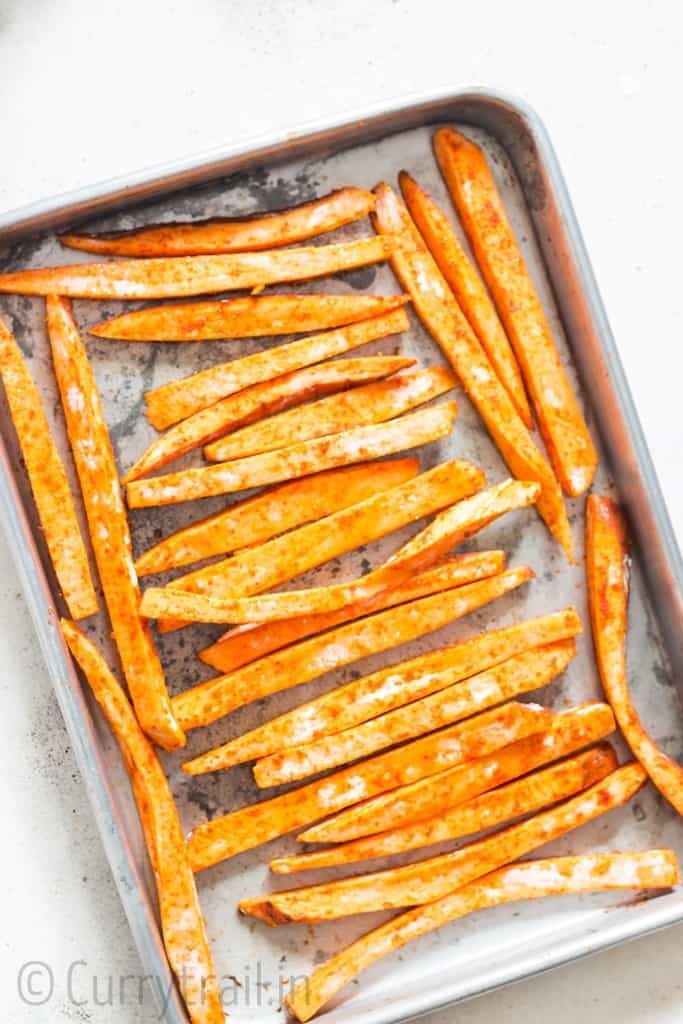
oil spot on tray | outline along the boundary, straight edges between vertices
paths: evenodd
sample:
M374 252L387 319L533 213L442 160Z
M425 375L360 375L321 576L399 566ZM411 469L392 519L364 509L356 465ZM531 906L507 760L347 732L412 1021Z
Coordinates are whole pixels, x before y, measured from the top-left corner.
M257 205L258 209L274 210L315 198L318 194L319 182L312 167L304 164L296 174L287 178L280 176L274 177L267 168L260 168L250 172L248 176L237 176L224 182L227 189L242 188L247 192Z
M362 291L370 288L376 279L378 269L374 266L368 266L348 271L335 275L336 280L340 281L347 284L356 290Z

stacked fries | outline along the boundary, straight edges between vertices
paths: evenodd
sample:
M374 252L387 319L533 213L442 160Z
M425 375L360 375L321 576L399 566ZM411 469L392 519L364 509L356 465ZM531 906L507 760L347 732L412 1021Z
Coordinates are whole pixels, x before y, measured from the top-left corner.
M316 680L327 672L422 638L530 583L538 566L507 566L505 550L453 551L500 518L534 506L571 561L574 543L562 492L575 498L590 488L597 466L596 452L482 150L458 132L444 127L434 137L436 158L475 255L471 261L446 214L407 172L398 177L405 204L389 186L344 188L298 207L245 219L148 226L127 232L63 235L63 245L114 260L0 273L0 292L45 296L52 357L96 567L131 703L98 650L73 622L63 618L61 631L122 749L157 885L163 940L193 1023L214 1024L225 1019L194 875L236 854L302 828L296 841L319 846L273 859L275 875L354 865L467 838L465 845L406 863L242 900L238 909L271 925L312 922L383 909L400 912L316 969L286 1000L295 1017L306 1021L361 970L420 935L483 908L516 900L611 889L664 889L679 883L676 857L666 850L590 854L518 863L520 858L628 801L650 779L683 814L683 771L646 734L629 694L626 665L628 584L626 523L614 501L592 494L587 503L587 580L596 657L607 700L555 711L519 698L547 687L571 665L584 626L573 607L481 632L358 676L182 764L192 777L250 762L258 788L303 783L206 822L186 836L153 742L170 751L185 745L185 731L207 726L245 705ZM161 299L206 296L316 278L388 260L407 295L255 294L146 307L88 327L99 338L132 341L198 342L319 332L164 384L145 394L147 420L161 435L119 476L96 380L67 298ZM36 388L11 333L0 323L0 371L55 575L73 619L95 615L97 598L74 498ZM400 454L448 437L456 421L456 401L442 398L461 382L514 478L490 482L473 463ZM197 655L219 674L170 698L149 621L162 633L205 621L232 627ZM190 513L183 527L134 558L121 483L130 509L146 509L260 488L208 518ZM415 534L358 578L272 592L318 566L419 522ZM452 366L419 367L403 354L348 356L358 347L406 332L409 302ZM305 246L300 243L370 215L377 234L350 242ZM607 738L619 724L637 760L620 766ZM180 569L184 573L141 594L138 578ZM193 451L205 464L152 476L166 465Z

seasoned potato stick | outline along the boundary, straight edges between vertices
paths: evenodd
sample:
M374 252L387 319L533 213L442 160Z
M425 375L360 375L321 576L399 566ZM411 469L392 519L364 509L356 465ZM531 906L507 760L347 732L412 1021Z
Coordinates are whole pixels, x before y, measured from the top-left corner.
M92 234L68 233L59 237L62 244L71 248L96 254L135 257L180 256L256 251L273 248L303 241L335 229L364 217L375 207L373 193L354 187L344 187L320 198L281 210L235 218L224 217L192 222L174 222L121 231Z
M362 464L327 471L277 486L230 506L222 512L198 521L170 535L142 554L134 564L139 576L160 573L216 555L225 554L262 543L306 523L320 519L415 477L419 471L419 462L414 456L400 459Z
M572 555L571 532L560 488L550 467L536 446L483 349L400 199L386 184L376 188L377 206L374 218L378 230L394 238L396 245L390 262L401 284L411 296L417 314L444 352L482 418L493 440L511 471L518 479L538 482L542 489L537 505L539 513L571 559Z
M341 354L370 342L408 329L409 321L404 308L392 308L382 314L390 299L367 296L266 296L258 299L228 300L232 302L263 302L277 299L286 302L295 299L299 303L309 299L346 299L372 301L382 304L376 315L359 323L298 340L210 367L184 378L167 383L145 394L146 412L149 422L159 431L243 389ZM292 316L298 327L283 325L283 315L266 313L267 322L280 330L308 330L324 326L325 322L311 325L293 308ZM162 306L163 311L177 310L188 307ZM403 302L402 297L397 297L392 302Z
M345 769L300 788L202 824L191 833L188 842L193 870L200 870L237 853L253 847L365 798L440 771L447 767L492 751L547 727L552 719L551 713L537 705L510 703L472 719Z
M428 846L484 831L515 818L538 811L587 788L615 770L618 766L616 756L609 744L603 744L571 758L481 795L429 818L381 833L302 854L275 859L269 866L275 874L286 874L379 858Z
M148 625L139 614L140 597L133 561L130 535L113 452L97 386L83 343L73 319L68 300L49 295L47 302L48 334L69 437L80 482L93 550L114 635L126 680L141 726L152 739L167 750L184 745L185 737L172 712L162 667Z
M191 469L129 484L126 489L130 508L151 507L195 500L301 477L326 469L360 462L413 448L447 436L452 429L456 414L456 402L443 402L438 405L400 417L387 423L358 427L332 436L294 444L283 449L198 469Z
M452 672L444 671L444 687L431 695L346 730L302 746L274 753L258 761L254 767L254 778L261 788L292 782L350 762L471 716L519 695L545 686L564 670L576 653L576 642L572 639L518 655L486 671L459 682L452 682Z
M354 680L271 720L219 748L189 762L184 768L193 774L258 758L335 734L438 691L441 687L470 677L534 647L570 638L581 632L581 624L575 609L570 609L477 636L458 644L438 649Z
M121 687L90 640L71 623L62 619L62 632L74 658L80 667L120 746L129 770L154 872L158 895L163 938L170 965L176 975L192 1021L196 1024L222 1024L224 1019L216 975L180 820L162 767L139 725Z
M455 851L404 866L295 890L273 893L261 898L240 902L240 909L273 925L292 921L307 922L336 919L353 914L429 903L559 837L625 803L642 787L647 777L640 765L633 763L617 770L582 793L551 809Z
M522 566L490 578L402 605L332 630L322 636L309 639L252 663L237 671L207 681L176 696L173 701L174 712L188 729L211 723L239 706L313 679L333 669L432 632L534 578L530 567Z
M314 842L347 841L396 828L432 817L507 782L608 736L615 728L614 715L607 704L593 703L579 706L558 714L549 730L516 742L509 747L479 760L376 797L348 811L344 811L309 829L298 837L301 841Z
M399 182L408 209L441 272L446 280L522 420L530 430L534 424L528 403L522 378L514 353L489 295L479 276L459 242L446 216L434 201L408 173L400 172Z
M456 383L454 376L444 367L433 368L398 374L391 379L369 384L325 398L302 407L283 412L266 420L243 428L207 446L204 451L205 457L212 461L224 461L285 447L289 444L335 433L359 425L385 421L401 414L452 389Z
M675 853L670 850L648 850L644 851L589 854L524 862L500 869L437 900L399 915L367 934L314 970L310 976L297 984L285 999L289 1012L300 1021L308 1021L326 1003L363 970L417 938L453 921L487 908L516 901L563 895L616 890L669 888L679 884L680 874Z
M626 662L626 649L629 585L629 548L626 524L617 503L607 497L591 494L587 501L586 542L587 580L596 657L604 689L620 728L635 757L639 760L658 789L679 813L683 815L683 768L660 749L644 728L630 695Z
M278 411L347 387L388 376L412 364L414 360L404 357L380 356L331 361L303 368L246 389L196 413L172 427L149 447L125 475L123 482L128 483L157 469L225 433Z
M392 241L378 237L333 245L293 248L289 250L219 255L140 259L21 270L0 275L0 292L29 295L58 294L72 298L134 300L190 296L261 287L270 284L299 281L328 275L387 260L391 252Z
M39 394L14 337L0 319L0 373L10 413L24 460L46 546L60 587L71 616L80 619L95 614L98 604L89 565L87 552L78 521L74 500L63 463L53 439Z
M482 150L453 129L445 128L435 132L434 143L436 158L470 241L480 268L493 297L521 366L525 381L533 401L539 424L554 470L565 492L572 496L579 496L591 485L597 467L598 457L574 392L562 364L547 319L509 222L494 180Z

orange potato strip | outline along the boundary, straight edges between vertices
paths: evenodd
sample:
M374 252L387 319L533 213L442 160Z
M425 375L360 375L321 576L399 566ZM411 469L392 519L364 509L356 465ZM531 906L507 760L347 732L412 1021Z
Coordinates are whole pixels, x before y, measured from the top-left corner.
M142 732L121 687L90 640L72 623L62 620L62 632L73 656L81 669L120 746L129 771L156 881L163 938L169 962L177 978L192 1021L196 1024L222 1024L224 1018L216 975L180 820L163 770L151 746Z
M199 255L263 250L303 241L355 221L367 215L374 207L374 195L368 191L353 187L344 187L314 200L281 210L235 218L220 217L201 221L158 224L129 230L91 234L68 233L60 237L61 244L74 249L97 254L136 257Z
M593 494L587 499L586 544L587 580L596 657L604 689L625 738L634 755L644 767L654 784L679 813L683 815L683 768L660 749L644 728L630 696L626 660L626 643L628 622L629 572L629 548L626 524L618 504L609 498Z
M81 532L74 501L63 462L55 445L39 394L14 337L0 319L0 373L8 406L31 486L41 529L56 576L71 616L79 619L95 614L99 607L90 571L87 552Z
M369 296L267 296L260 298L228 300L232 302L302 301L312 299L347 300L372 302L375 315L358 323L295 341L210 367L184 378L167 383L145 393L146 413L149 422L158 430L162 430L240 390L341 354L370 342L408 330L409 321L404 308L392 308L389 304L404 303L402 296L391 299ZM304 331L326 326L324 322L311 325L293 308L294 324L290 324L275 312L265 312L268 322L276 328L276 333L299 330ZM160 307L165 311L178 310L189 307L168 306ZM369 308L365 314L358 314L372 316Z
M675 853L669 849L589 854L524 862L500 869L435 901L399 915L367 934L314 970L310 976L297 984L285 999L288 1010L300 1021L306 1021L355 977L383 957L400 949L409 942L448 923L487 908L516 901L563 895L627 889L669 888L679 884L680 874Z
M307 280L388 260L393 244L380 236L336 245L293 248L288 250L221 255L139 259L21 270L0 275L0 292L29 295L58 294L72 298L133 300L192 296L232 290L250 289L277 283Z
M185 737L173 714L160 661L147 623L139 614L140 596L133 561L130 535L113 452L97 386L83 343L73 319L68 300L49 295L47 302L48 334L69 437L80 482L93 550L114 635L122 666L140 724L152 739L167 750L185 745Z
M414 360L405 357L379 356L330 361L310 367L303 368L246 389L196 413L172 427L152 444L128 471L123 479L124 484L146 475L202 445L232 430L283 409L347 387L388 376L413 364Z
M485 551L461 554L445 560L435 568L423 572L388 592L381 593L369 601L328 613L299 616L264 624L248 624L231 629L218 642L198 654L201 660L224 673L231 671L298 640L379 610L387 609L412 600L498 574L505 569L505 556L503 551Z
M447 436L452 430L456 414L456 402L443 402L438 405L400 417L387 423L358 427L332 436L298 443L279 450L228 462L130 483L127 488L128 505L132 508L151 507L195 500L296 478L326 469L360 462L420 446Z
M576 653L576 642L572 639L517 655L486 671L459 682L452 682L454 673L448 670L443 673L443 688L431 695L348 729L305 745L274 753L258 761L254 767L254 779L261 788L292 782L353 761L476 714L526 692L544 687L564 670Z
M489 295L478 274L461 245L446 216L434 201L408 173L400 172L399 182L407 206L439 269L446 280L522 420L530 430L534 425L520 371L512 348Z
M258 758L340 732L435 692L443 686L468 678L532 648L570 638L581 632L581 622L574 608L477 636L460 643L435 650L352 681L271 720L215 750L205 754L184 765L184 770L194 774ZM268 664L267 658L257 664Z
M490 578L404 604L337 628L318 637L314 637L258 660L237 671L211 679L176 696L173 700L174 712L186 728L193 728L210 723L242 705L311 680L327 672L371 654L378 653L434 631L503 595L533 578L533 571L524 565Z
M452 128L443 128L434 134L434 147L437 161L518 359L537 414L539 425L556 474L565 492L572 496L579 496L591 485L598 463L598 457L574 392L560 359L549 324L509 222L495 182L481 149Z
M588 703L557 714L549 730L523 739L492 755L377 797L332 817L301 834L298 840L309 842L345 842L368 835L379 833L430 818L507 782L608 736L615 730L614 716L608 705L603 703Z
M397 374L389 380L373 383L328 397L299 408L283 412L264 421L247 426L207 446L204 450L205 457L212 461L225 461L283 447L295 442L337 433L354 426L385 421L403 413L452 389L456 384L455 376L443 366Z
M547 728L553 717L549 711L533 704L510 703L464 722L347 768L297 789L204 823L192 831L188 841L193 870L201 870L237 853L254 847L360 800L490 752L523 737Z
M444 352L482 418L493 440L511 471L518 479L537 481L543 489L537 505L540 514L571 560L572 554L572 538L561 491L550 467L535 444L480 343L461 310L453 294L401 201L389 186L382 184L376 189L377 206L374 218L377 229L395 239L396 245L391 260L392 267L402 285L411 296L417 314Z
M582 793L553 808L483 839L471 843L454 851L404 866L298 889L273 893L253 900L242 900L240 909L273 925L294 921L307 922L337 919L354 914L429 903L510 862L625 803L642 787L648 776L638 763L632 763L617 770Z
M419 462L414 456L400 459L356 465L327 471L277 486L237 503L210 517L199 520L169 536L145 552L136 560L135 567L139 576L161 573L216 555L224 554L262 543L301 525L324 517L413 478L419 471Z

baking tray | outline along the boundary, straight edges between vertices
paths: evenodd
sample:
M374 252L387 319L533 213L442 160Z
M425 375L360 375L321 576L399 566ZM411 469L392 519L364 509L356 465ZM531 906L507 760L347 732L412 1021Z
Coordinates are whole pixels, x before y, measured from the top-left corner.
M430 151L431 128L446 121L460 126L484 146L602 454L596 488L616 494L626 507L636 541L629 646L630 670L636 699L651 730L670 755L683 754L683 716L674 679L683 674L683 574L681 559L561 174L544 128L526 105L503 95L472 89L402 104L219 151L58 198L0 217L0 264L4 268L74 262L56 240L55 229L87 220L93 228L119 228L141 223L277 208L350 183L369 187L406 167L453 213ZM405 1019L549 968L683 919L683 890L652 898L580 897L492 910L432 934L369 971L320 1020L372 1024ZM3 520L40 642L145 972L154 978L164 1019L175 1024L188 1020L168 973L156 922L154 890L119 753L74 672L57 629L59 599L40 536L12 428L4 411L0 418L0 498ZM528 561L538 570L538 579L530 586L433 635L239 711L191 737L185 754L162 756L186 826L257 798L247 766L189 781L179 770L181 760L344 680L476 632L576 602L587 623L583 569L567 567L543 525L527 511L490 527L472 547L505 547L512 564ZM238 898L287 881L268 878L267 861L296 844L288 837L199 875L200 893L228 1012L234 1019L272 1022L282 1019L283 986L381 919L381 915L305 928L267 929L236 917ZM142 391L202 366L280 342L249 341L174 345L109 342L87 338L121 467L128 466L153 436L141 415ZM683 830L671 809L650 785L630 804L547 848L549 853L667 845L683 856ZM66 450L39 299L2 296L0 312L14 330L41 387L60 444ZM483 465L492 481L505 475L503 464L464 395L458 394L459 418L452 438L422 450L423 467L455 454ZM164 638L160 645L171 689L175 692L210 674L193 656L220 628L195 627ZM583 635L579 655L562 679L543 691L542 700L555 708L600 696L589 636ZM392 550L415 529L402 531L302 578L304 585L354 575ZM138 551L189 518L186 506L132 513L133 542ZM389 268L359 270L307 286L317 291L397 291ZM436 346L414 319L409 334L375 343L368 351L409 351L425 364L442 361ZM121 309L121 304L80 302L74 305L81 328ZM581 554L583 501L569 505L577 545ZM90 633L107 648L106 623L93 621ZM367 223L338 231L339 239L367 233ZM202 515L225 505L225 498L203 502Z

